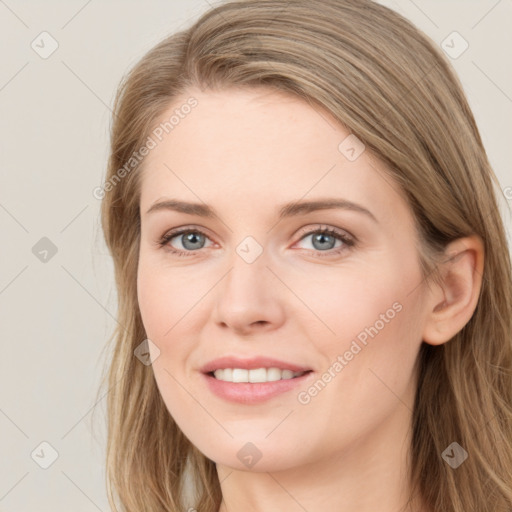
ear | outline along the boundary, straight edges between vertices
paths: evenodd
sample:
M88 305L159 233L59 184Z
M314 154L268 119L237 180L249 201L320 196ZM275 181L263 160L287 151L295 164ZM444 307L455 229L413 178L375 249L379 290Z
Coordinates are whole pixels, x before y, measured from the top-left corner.
M423 332L423 340L427 343L433 345L439 345L448 341L460 331L468 323L476 308L480 293L483 278L484 256L484 246L480 237L475 235L458 239L448 245L445 252L445 257L439 267L439 272L442 279L441 284L432 284L428 293L427 308Z

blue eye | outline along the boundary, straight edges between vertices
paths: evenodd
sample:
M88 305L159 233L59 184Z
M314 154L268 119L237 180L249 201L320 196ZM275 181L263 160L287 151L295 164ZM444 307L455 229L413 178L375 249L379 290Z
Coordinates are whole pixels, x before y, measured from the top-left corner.
M299 241L313 235L312 241L313 245L313 250L319 257L328 256L332 256L355 246L355 239L347 234L334 228L323 227L303 233ZM194 228L182 228L165 234L158 242L158 245L164 247L172 253L178 256L192 256L205 246L205 241L210 240L205 233L198 229ZM170 242L178 238L184 250L175 248ZM335 247L336 241L341 242L341 246Z
M310 231L301 238L301 241L308 237L312 237L312 242L313 248L321 252L325 252L330 251L335 248L335 245L337 241L341 242L341 247L342 249L353 246L354 244L353 240L343 233L342 233L335 229L329 228L318 230ZM331 256L333 252L328 252ZM334 251L336 253L340 251Z
M203 246L199 247L196 245L201 245L207 237L203 232L195 229L186 228L164 235L159 243L162 246L168 246L170 251L180 256L187 256L189 252L193 252L203 248ZM170 243L174 238L178 239L186 250L185 251L171 247Z

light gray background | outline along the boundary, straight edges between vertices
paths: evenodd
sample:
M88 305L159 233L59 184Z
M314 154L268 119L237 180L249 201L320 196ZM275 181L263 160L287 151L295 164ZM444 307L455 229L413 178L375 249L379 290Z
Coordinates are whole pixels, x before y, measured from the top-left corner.
M109 510L104 485L104 399L94 403L103 357L102 349L115 324L116 300L111 262L99 228L99 202L91 193L103 180L106 165L111 107L116 87L123 74L161 38L188 25L211 5L206 0L130 1L34 1L0 0L0 39L2 43L2 64L0 69L1 151L0 221L2 240L0 275L0 322L1 334L0 377L0 512L57 511L92 512ZM511 47L512 0L450 1L391 0L382 2L406 16L439 44L455 30L470 44L466 52L452 62L463 83L491 161L501 185L501 210L510 234L512 189L511 154L512 94ZM43 31L48 31L60 46L49 58L43 59L30 47L33 40ZM42 237L50 238L58 252L46 262L40 261L31 250ZM41 462L51 451L39 444L46 440L60 455L48 469L42 469L31 456L35 448Z

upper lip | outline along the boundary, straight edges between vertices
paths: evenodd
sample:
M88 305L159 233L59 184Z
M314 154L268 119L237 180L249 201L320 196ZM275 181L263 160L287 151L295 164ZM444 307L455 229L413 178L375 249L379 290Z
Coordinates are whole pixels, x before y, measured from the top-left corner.
M225 356L211 361L202 366L200 370L204 373L209 373L218 369L231 368L249 369L266 368L278 368L283 370L287 369L296 372L304 372L312 369L301 365L263 356L259 356L248 358L242 358L229 356Z

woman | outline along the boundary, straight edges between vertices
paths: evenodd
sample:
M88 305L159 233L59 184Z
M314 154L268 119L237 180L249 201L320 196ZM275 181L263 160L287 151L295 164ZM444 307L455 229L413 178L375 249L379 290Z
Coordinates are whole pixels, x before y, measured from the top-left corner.
M222 3L202 16L194 25L162 41L142 58L120 86L115 104L108 174L103 188L102 219L105 238L114 261L119 302L118 323L108 375L108 481L112 510L224 512L290 510L362 512L510 511L512 504L512 285L510 257L493 187L497 182L458 79L440 51L408 21L391 10L368 0L248 1Z

